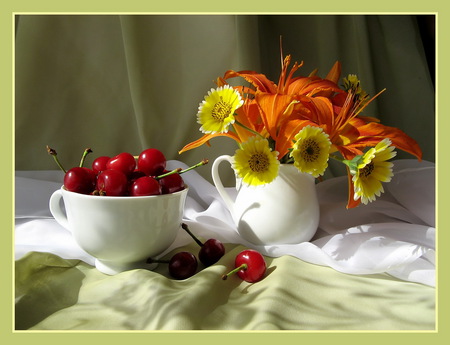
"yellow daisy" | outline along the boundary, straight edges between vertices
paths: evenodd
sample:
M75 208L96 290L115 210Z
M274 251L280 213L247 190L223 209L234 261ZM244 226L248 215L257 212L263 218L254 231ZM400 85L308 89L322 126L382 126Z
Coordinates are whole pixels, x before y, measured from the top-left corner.
M322 128L313 126L305 126L295 137L295 142L292 150L290 153L290 157L294 158L294 164L301 172L310 174L316 177L324 173L328 165L328 161L331 144L328 134L325 133Z
M268 140L254 136L249 138L248 141L241 144L241 148L237 150L233 158L233 168L236 172L237 176L241 178L243 183L254 186L267 184L273 181L277 177L280 163L277 158L279 152L270 150Z
M224 85L215 89L211 89L205 97L205 99L200 103L197 115L197 122L202 125L199 129L204 133L223 133L228 131L228 127L235 122L234 114L235 110L243 104L243 101L239 93L229 85Z
M384 190L381 182L390 182L393 175L392 169L393 163L386 161L396 156L396 153L389 139L384 139L377 144L377 145L366 152L361 159L361 163L357 165L357 169L351 170L354 187L354 200L358 200L360 197L363 204L367 204L375 200L376 196L379 197Z

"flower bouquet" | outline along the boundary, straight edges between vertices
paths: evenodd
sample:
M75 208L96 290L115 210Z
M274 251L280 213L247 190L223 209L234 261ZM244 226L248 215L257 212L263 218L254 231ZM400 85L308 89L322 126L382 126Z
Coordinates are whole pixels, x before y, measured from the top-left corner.
M291 56L282 57L281 73L277 84L268 79L265 75L254 71L237 71L229 70L216 80L217 88L210 90L200 104L197 115L197 120L204 135L199 139L184 146L180 153L208 143L213 137L226 136L236 141L238 146L231 163L236 175L244 184L254 186L269 184L278 176L280 164L293 164L300 172L310 174L315 178L321 179L328 166L329 159L334 159L346 165L348 175L349 189L347 208L352 208L372 201L383 192L383 182L389 182L393 176L391 159L396 155L395 148L408 152L421 160L422 152L416 141L397 128L385 126L376 118L362 115L363 110L385 90L371 97L363 90L356 75L349 75L343 79L342 85L338 87L342 67L337 61L324 79L320 78L315 70L310 75L294 77L295 72L304 64L295 62L290 71ZM246 81L245 85L231 86L227 80L238 77Z

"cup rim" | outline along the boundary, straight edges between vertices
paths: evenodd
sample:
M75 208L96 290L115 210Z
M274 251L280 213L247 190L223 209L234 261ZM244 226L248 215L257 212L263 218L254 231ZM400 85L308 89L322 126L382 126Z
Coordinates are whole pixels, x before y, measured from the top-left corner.
M167 198L174 197L181 194L186 193L187 193L189 189L188 185L182 190L172 193L155 195L143 196L103 196L97 195L85 194L69 191L62 185L60 189L63 193L67 193L70 195L74 194L82 198L84 197L87 198L96 198L104 200L120 200L131 199L135 200L163 198Z

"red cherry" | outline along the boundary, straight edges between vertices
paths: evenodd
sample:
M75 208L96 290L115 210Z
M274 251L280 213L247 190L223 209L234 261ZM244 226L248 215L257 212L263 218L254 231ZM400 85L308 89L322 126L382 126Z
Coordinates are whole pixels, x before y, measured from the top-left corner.
M132 182L133 182L139 178L142 177L146 176L144 172L137 170L133 171L128 177L128 179Z
M134 171L136 166L136 162L134 156L129 153L125 152L123 152L109 159L106 165L106 168L109 169L119 170L123 172L124 174L128 176L130 174Z
M64 177L64 186L66 190L73 192L84 194L90 194L95 188L96 179L95 178L95 173L90 169L83 167L76 167L69 169L66 173Z
M158 182L160 183L161 187L162 194L168 194L183 190L185 188L185 184L180 174L176 173L174 173L159 179ZM165 174L168 171L164 171Z
M126 196L128 189L128 181L126 175L122 171L118 170L111 169L107 169L99 174L97 178L97 183L96 185L97 189L101 195L103 194L107 196Z
M138 158L137 166L139 171L143 171L146 175L153 176L157 176L162 174L165 169L166 165L166 159L163 153L157 149L153 148L149 148L141 152Z
M90 176L91 174L91 177L94 181L94 186L96 182L97 175L94 170L84 167L83 168Z
M128 194L131 195L132 195L131 191L134 182L141 177L147 176L143 172L136 170L131 173L131 174L127 176L128 180L128 190L129 188Z
M192 253L188 252L179 252L172 257L169 263L169 272L172 277L179 280L188 278L194 275L197 269L198 265L196 257Z
M246 249L241 252L236 256L235 261L235 269L231 271L227 274L222 276L222 279L225 280L232 274L237 273L240 278L248 282L253 283L259 281L264 277L266 270L266 263L263 256L257 251L252 249Z
M97 157L92 163L92 170L97 174L107 169L106 166L106 165L110 158L109 156L99 156L101 157Z
M197 259L192 253L188 252L179 252L172 256L171 260L160 260L151 258L147 259L147 263L162 263L169 264L169 272L172 277L179 280L188 278L192 276L196 273L198 265Z
M182 227L194 240L197 244L201 247L199 253L199 260L207 267L212 265L218 261L225 253L225 248L223 244L219 240L213 239L208 239L204 244L191 232L186 224L182 222Z
M144 196L157 195L161 194L161 187L158 182L157 180L152 177L148 176L144 176L139 178L135 181L132 184L130 191L131 196Z
M209 239L203 243L200 250L198 255L201 262L206 266L210 266L217 262L225 253L225 248L223 244L219 240L215 239Z

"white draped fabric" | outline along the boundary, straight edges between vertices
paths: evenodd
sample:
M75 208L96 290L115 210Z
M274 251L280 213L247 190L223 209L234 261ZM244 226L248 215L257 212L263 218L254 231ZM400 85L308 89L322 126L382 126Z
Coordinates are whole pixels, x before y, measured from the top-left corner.
M258 250L265 255L275 257L291 255L310 263L327 266L344 273L361 275L376 273L387 273L402 280L435 286L436 225L435 220L435 164L426 161L396 160L393 180L385 186L385 193L374 202L350 210L346 210L347 188L347 177L336 177L317 184L317 189L321 210L319 229L312 241L293 245L256 246L243 240L239 235L229 213L215 188L195 170L184 174L185 181L190 187L183 219L196 234L205 238L214 237L224 242L241 244ZM17 171L15 182L16 193L15 206L15 256L17 260L30 251L50 252L67 259L77 258L93 265L93 258L82 250L75 242L70 233L59 225L52 217L48 208L49 196L61 186L62 174L58 171ZM178 236L167 252L193 241L184 231L180 231ZM180 161L169 161L169 168L188 167Z

